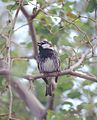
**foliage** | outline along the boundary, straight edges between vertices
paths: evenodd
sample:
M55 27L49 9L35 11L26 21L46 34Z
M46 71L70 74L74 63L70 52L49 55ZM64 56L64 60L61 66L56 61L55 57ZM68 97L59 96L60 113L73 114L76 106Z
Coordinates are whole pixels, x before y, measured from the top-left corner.
M95 28L94 23L95 25L94 14L95 8L97 4L96 0L85 0L81 1L73 0L65 0L49 1L37 0L37 4L40 4L42 10L34 20L34 25L36 30L37 36L38 41L45 38L52 42L53 44L57 46L61 64L61 69L65 69L69 67L69 58L71 60L70 64L74 64L79 58L86 49L91 47L91 39L94 34ZM27 22L24 16L19 12L14 28L12 30L14 20L13 19L15 14L17 10L18 5L15 0L3 0L0 1L2 9L0 9L0 29L1 27L0 34L0 58L4 58L8 57L7 50L10 45L11 63L11 70L14 74L19 75L31 74L33 75L38 74L37 66L34 57L31 61L28 56L33 55L33 48L31 39L28 30ZM87 80L67 75L59 77L58 85L55 91L55 111L48 110L47 120L96 120L97 118L97 83L91 82ZM7 87L7 83L3 77L0 77L0 120L6 120L8 116L8 112L9 102L10 101L9 96L9 91ZM31 113L27 107L23 102L17 95L17 94L13 92L13 96L14 100L13 105L13 117L22 120L32 120L32 116L34 120L34 118ZM78 71L82 71L85 73L97 74L97 57L92 56L92 59L88 57L77 69ZM35 93L39 100L45 105L46 105L47 98L44 95L45 84L41 81L37 81L34 83L35 87ZM33 5L27 5L30 1L28 0L24 0L25 7L29 8L30 7L29 12L33 12ZM27 88L26 86L30 86L28 81L22 80L25 85L25 88ZM10 39L10 43L9 45L8 39ZM6 114L3 117L2 114ZM95 55L96 56L96 52Z

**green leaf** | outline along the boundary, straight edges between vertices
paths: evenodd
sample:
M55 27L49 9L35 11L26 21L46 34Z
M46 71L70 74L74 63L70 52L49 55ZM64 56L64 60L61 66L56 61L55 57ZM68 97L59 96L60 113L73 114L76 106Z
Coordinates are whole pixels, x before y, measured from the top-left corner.
M9 5L8 4L7 9L11 11L13 10L16 10L17 9L17 5L16 4L14 5Z
M12 68L12 72L17 75L22 75L26 73L27 67L27 61L23 61L19 60L21 61L14 61L13 67Z
M79 91L75 90L72 90L74 91L70 91L72 92L68 94L68 97L73 98L78 98L82 95L81 94Z
M90 0L87 8L87 12L93 12L97 4L96 0Z
M34 85L35 85L36 92L38 99L43 103L41 104L46 104L46 97L45 96L46 86L45 82L41 79L42 80L36 81ZM42 96L42 97L41 98L41 96Z
M37 0L38 3L43 6L45 2L44 0Z
M72 88L73 84L72 82L73 81L67 80L71 78L62 76L58 81L59 81L57 88L59 92L63 92Z
M54 112L50 110L48 110L47 119L47 120L51 120L51 118L54 114Z
M65 12L69 12L72 11L72 8L69 6L75 3L73 2L66 2L63 8Z
M72 106L74 105L70 102L67 101L62 104L64 105L65 104L66 105L67 104L71 106Z

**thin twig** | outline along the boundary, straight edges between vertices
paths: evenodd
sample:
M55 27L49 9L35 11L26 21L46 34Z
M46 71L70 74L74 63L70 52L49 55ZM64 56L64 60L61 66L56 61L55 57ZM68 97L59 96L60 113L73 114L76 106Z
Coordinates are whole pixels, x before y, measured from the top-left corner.
M85 58L87 54L82 54L82 55L78 62L71 66L70 69L73 70L81 65Z
M11 69L11 39L13 32L16 21L20 8L21 3L20 3L15 15L14 20L13 19L12 24L10 32L8 36L8 39L6 41L6 50L7 54L6 59L8 66L7 65L9 72L10 73ZM11 81L10 80L11 77L9 73L9 75L7 76L9 84L8 86L9 88L10 98L9 109L9 113L8 120L11 120L15 118L12 118L12 113L11 115L12 111L12 107L13 99L12 92L10 84ZM22 1L21 0L21 2L22 2Z
M12 89L10 85L10 83L8 86L10 95L10 99L9 110L9 115L8 120L12 120L12 110L13 98Z
M97 6L96 4L95 11L95 31L97 37Z
M77 26L74 22L66 20L67 19L61 18L68 23L73 25L80 33L84 34L87 39L88 43L90 41L89 38L86 33Z
M14 32L15 32L21 28L28 25L28 23L24 24L14 30Z
M80 15L80 18L84 18L89 19L94 22L97 20L92 19L92 18Z
M22 4L23 0L20 0L19 3L18 7L17 8L15 16L13 22L13 26L12 24L13 28L12 28L14 31L14 28L16 21L17 18L20 10L20 8Z
M8 116L10 114L8 113L2 113L1 115L0 113L0 117Z
M20 60L26 60L33 59L34 58L33 54L32 56L25 56L15 57L11 57L11 60L15 60L13 61ZM6 58L2 57L1 56L0 60L2 60Z

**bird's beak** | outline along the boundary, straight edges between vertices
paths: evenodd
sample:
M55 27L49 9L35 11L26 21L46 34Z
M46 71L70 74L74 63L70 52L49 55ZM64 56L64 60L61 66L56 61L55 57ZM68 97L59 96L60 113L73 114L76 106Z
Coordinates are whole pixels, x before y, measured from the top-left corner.
M41 45L38 41L37 45L40 46Z

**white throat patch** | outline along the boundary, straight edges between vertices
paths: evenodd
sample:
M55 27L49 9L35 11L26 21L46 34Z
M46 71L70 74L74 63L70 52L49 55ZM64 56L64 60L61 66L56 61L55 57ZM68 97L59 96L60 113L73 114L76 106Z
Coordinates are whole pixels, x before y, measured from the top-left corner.
M48 44L43 44L42 46L45 50L46 48L54 50L53 47Z

